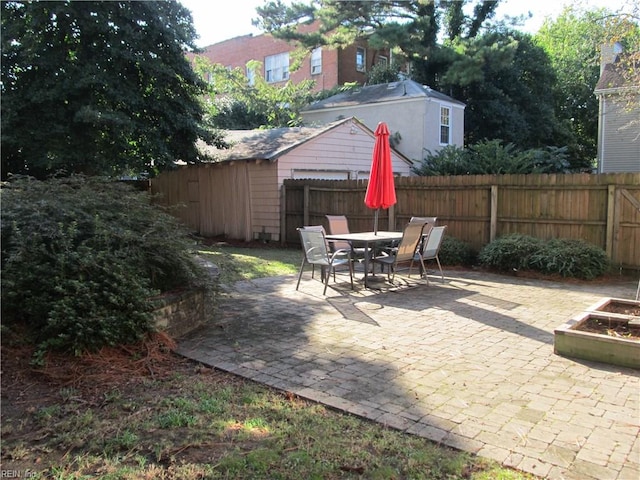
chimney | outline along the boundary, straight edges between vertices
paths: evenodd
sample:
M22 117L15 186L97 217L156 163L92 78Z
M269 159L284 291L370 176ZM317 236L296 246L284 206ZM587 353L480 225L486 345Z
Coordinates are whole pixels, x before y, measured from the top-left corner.
M606 65L609 64L615 63L619 54L623 51L622 45L618 42L613 43L615 44L609 45L605 44L601 45L600 66L600 73L601 75Z

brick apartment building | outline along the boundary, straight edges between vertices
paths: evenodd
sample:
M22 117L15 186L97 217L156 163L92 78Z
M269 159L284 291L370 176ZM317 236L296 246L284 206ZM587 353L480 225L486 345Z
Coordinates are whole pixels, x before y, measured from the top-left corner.
M388 64L390 59L389 50L377 50L367 47L366 41L362 40L342 49L320 47L305 55L300 67L295 71L291 71L296 45L277 39L268 34L240 36L205 47L200 55L206 57L213 63L221 64L229 68L243 68L250 81L253 73L247 70L247 63L252 60L262 62L262 76L270 83L278 84L290 80L296 84L304 80L315 80L315 90L320 91L330 89L336 86L352 82L364 85L367 72L378 63ZM301 26L301 31L314 31L314 25ZM192 58L194 54L188 54Z

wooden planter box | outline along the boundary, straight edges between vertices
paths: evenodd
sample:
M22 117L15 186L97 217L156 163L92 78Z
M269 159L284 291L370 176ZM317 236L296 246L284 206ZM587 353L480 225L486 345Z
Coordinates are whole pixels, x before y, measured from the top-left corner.
M639 339L614 336L602 333L596 333L582 330L590 320L598 320L602 323L606 323L613 328L622 324L628 326L640 324L640 316L634 315L640 309L640 302L630 300L611 298L605 298L574 317L554 331L554 353L569 357L627 367L640 368L640 343ZM616 313L620 310L631 311L633 314Z

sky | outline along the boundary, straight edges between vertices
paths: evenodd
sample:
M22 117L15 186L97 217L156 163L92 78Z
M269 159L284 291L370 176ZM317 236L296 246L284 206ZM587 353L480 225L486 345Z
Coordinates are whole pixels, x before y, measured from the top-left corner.
M200 38L197 42L197 46L203 47L235 37L250 34L260 34L261 32L251 25L251 20L257 16L255 8L263 4L265 0L232 0L225 9L220 8L221 3L210 0L178 0L191 11L196 30ZM506 0L498 8L497 13L499 17L506 15L514 16L531 12L532 16L520 30L532 33L537 32L546 17L554 18L562 11L565 5L577 4L577 0ZM589 7L607 7L612 10L630 0L582 0L579 2Z

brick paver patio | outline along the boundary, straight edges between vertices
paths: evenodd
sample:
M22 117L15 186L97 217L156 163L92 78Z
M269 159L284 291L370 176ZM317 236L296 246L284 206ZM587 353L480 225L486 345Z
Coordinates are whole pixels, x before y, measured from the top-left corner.
M566 358L553 354L554 329L602 297L634 298L637 282L587 283L541 281L474 272L447 272L444 285L434 276L430 286L416 278L405 280L400 288L377 292L360 288L352 292L346 283L331 283L324 298L320 282L306 274L297 292L295 275L239 283L227 290L214 323L179 340L179 353L203 363L387 425L550 479L638 480L640 476L640 371Z

